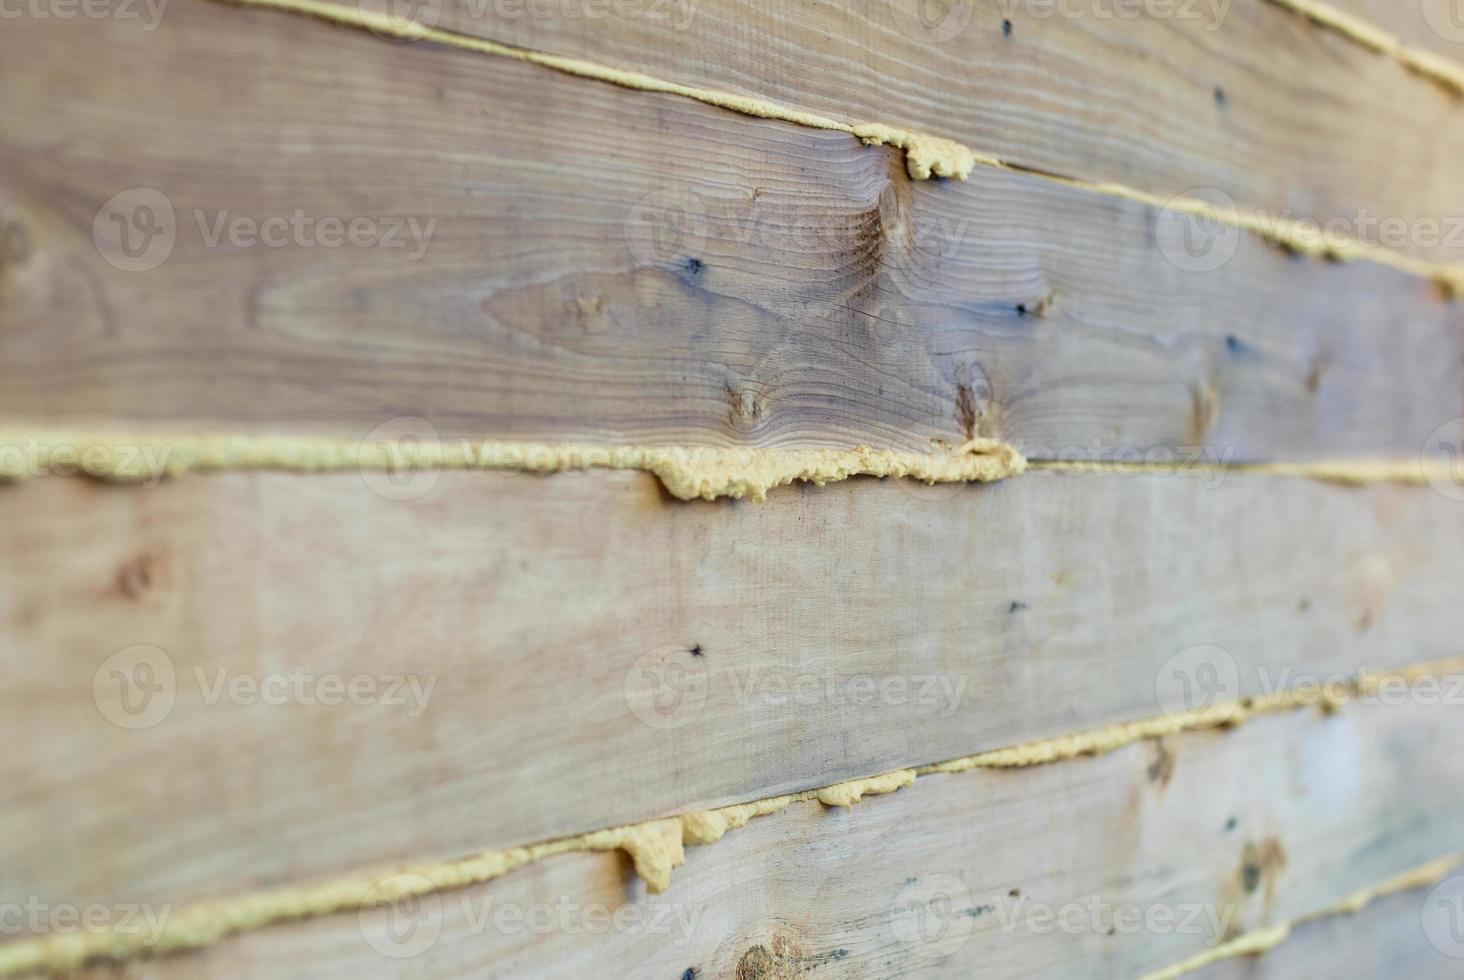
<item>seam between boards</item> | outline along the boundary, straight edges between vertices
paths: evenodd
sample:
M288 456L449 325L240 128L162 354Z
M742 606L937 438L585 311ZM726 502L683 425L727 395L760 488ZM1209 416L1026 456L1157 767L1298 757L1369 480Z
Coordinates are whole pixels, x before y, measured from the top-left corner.
M460 439L375 441L321 436L241 434L173 434L142 432L77 432L36 430L28 433L0 433L0 480L50 475L80 475L151 486L164 479L202 473L273 471L303 474L350 472L412 473L423 469L547 473L592 470L637 470L653 474L671 495L684 500L722 498L764 500L769 490L796 482L824 485L859 476L917 480L928 484L1001 481L1030 472L1215 476L1231 472L1312 479L1354 485L1378 483L1422 484L1455 479L1447 460L1433 458L1277 461L1273 462L1030 460L1014 446L995 439L975 438L949 452L923 453L855 447L849 450L609 445Z
M906 768L801 792L612 828L537 844L486 852L458 860L422 863L389 870L365 871L316 884L278 889L188 905L173 913L154 936L114 931L57 934L0 945L0 977L39 973L65 973L93 961L122 961L201 948L234 934L257 931L276 924L387 905L409 898L482 884L542 859L567 853L625 851L652 893L668 887L673 869L684 863L686 845L708 845L757 817L778 813L799 802L816 802L829 807L850 807L866 797L897 792L923 777L982 769L1022 768L1105 754L1144 740L1191 731L1234 728L1257 716L1312 707L1331 712L1384 686L1464 670L1463 656L1385 672L1364 672L1352 680L1259 696L1023 744L914 768ZM1237 948L1225 956L1259 951L1260 939L1250 938L1255 948ZM1180 974L1159 973L1159 980Z
M1187 215L1232 226L1300 255L1335 262L1367 261L1434 282L1449 298L1464 292L1464 263L1433 262L1321 230L1308 222L1268 216L1181 195L1169 198L1114 182L1098 182L1064 175L1002 159L949 139L882 123L852 123L755 97L678 83L637 72L570 57L536 51L450 31L363 7L324 0L213 0L222 3L299 14L341 26L365 30L384 39L421 41L522 61L568 74L636 90L674 95L746 115L850 134L868 145L886 145L903 150L911 178L952 177L965 180L977 165L1031 176L1090 193L1127 200L1160 210Z

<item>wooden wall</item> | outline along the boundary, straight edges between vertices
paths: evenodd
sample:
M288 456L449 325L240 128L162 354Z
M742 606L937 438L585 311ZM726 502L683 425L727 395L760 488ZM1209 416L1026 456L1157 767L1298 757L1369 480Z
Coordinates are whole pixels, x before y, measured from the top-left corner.
M1455 966L1430 881L1336 915L1348 897L1464 849L1460 672L1443 666L1364 703L1273 712L1231 728L1186 724L1173 699L1187 682L1206 687L1204 708L1461 656L1459 481L1346 484L1265 471L1269 464L1417 459L1464 435L1464 307L1426 274L1299 255L1230 225L1198 227L1222 253L1184 251L1173 214L1134 197L1188 195L1287 220L1330 220L1371 245L1370 220L1407 229L1381 246L1426 263L1464 263L1464 103L1443 84L1270 0L1124 18L975 0L934 29L905 1L655 3L593 17L446 0L418 11L443 29L861 122L883 122L955 139L1016 167L978 166L968 181L910 179L900 149L424 41L406 43L283 11L190 0L62 18L51 0L0 25L0 450L24 458L28 435L63 431L416 437L769 449L870 447L941 454L978 435L1016 444L1034 470L986 487L869 480L776 489L764 503L675 501L646 473L222 473L127 486L46 475L0 484L0 786L0 975L23 968L46 934L79 935L49 911L84 906L172 915L302 888L791 793L1147 719L1178 720L1172 732L1033 767L933 774L844 810L803 799L689 853L666 891L652 895L624 853L573 853L391 906L284 915L155 959L118 948L86 968L100 976L1129 977L1159 971L1228 942L1295 924L1265 955L1222 958L1194 976L1447 976ZM1412 11L1352 0L1340 8L1443 58L1461 55ZM1144 460L1135 472L1050 473L1042 462ZM1092 904L1190 920L1122 929ZM168 693L131 711L125 686L141 677ZM1068 929L1031 918L1080 906Z

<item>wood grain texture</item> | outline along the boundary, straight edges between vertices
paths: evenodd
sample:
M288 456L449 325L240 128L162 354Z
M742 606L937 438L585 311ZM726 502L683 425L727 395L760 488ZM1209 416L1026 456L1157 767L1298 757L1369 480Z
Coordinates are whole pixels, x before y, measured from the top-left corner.
M1453 0L1413 0L1409 2L1393 2L1389 0L1328 0L1332 5L1354 16L1362 18L1397 36L1407 45L1438 54L1458 62L1464 62L1464 10Z
M139 966L120 975L158 977L513 977L520 976L735 977L1133 977L1184 958L1227 934L1293 917L1460 847L1464 840L1455 815L1464 798L1464 764L1456 750L1464 718L1454 707L1349 708L1327 719L1307 712L1267 718L1232 733L1195 733L1133 746L1108 756L1021 771L922 778L908 789L839 812L808 803L753 822L715 845L694 849L667 893L649 897L614 855L564 857L484 886L430 898L411 908L334 916L227 940L211 950ZM596 935L584 927L591 905L621 916Z
M1206 0L1118 4L1097 0L990 0L923 6L914 0L757 4L739 0L633 0L617 5L571 0L440 0L422 7L422 16L449 30L809 108L852 121L883 121L957 139L982 152L1044 171L1099 182L1117 182L1165 196L1218 187L1244 207L1323 220L1342 218L1369 238L1360 215L1406 221L1464 216L1464 194L1449 161L1464 154L1464 106L1449 92L1267 0ZM1394 248L1444 261L1464 261L1464 241L1405 236ZM1405 12L1385 20L1421 20L1421 14Z
M1425 488L1356 488L1232 473L1217 490L1198 477L1033 475L983 487L922 487L868 480L775 492L760 506L676 503L646 474L444 474L418 500L386 500L355 476L235 475L190 478L145 491L50 478L0 488L0 585L0 648L7 684L0 732L29 751L5 756L0 775L18 803L0 812L0 896L39 894L53 901L176 900L403 860L443 858L797 790L1162 713L1192 680L1199 698L1253 695L1358 670L1427 662L1458 655L1457 532L1464 509ZM376 694L353 703L338 688L357 677ZM401 674L435 685L425 697L390 683ZM171 669L174 699L145 701ZM124 696L146 727L122 729Z
M1448 912L1438 903L1464 900L1464 877L1452 877L1446 884L1386 897L1357 914L1332 918L1299 927L1287 942L1259 958L1245 958L1212 965L1191 975L1189 980L1287 980L1298 977L1366 978L1405 977L1409 980L1452 980L1460 975L1460 945L1448 930ZM1433 919L1425 932L1425 911ZM1440 941L1440 946L1429 940L1430 934Z
M1415 454L1433 430L1464 411L1464 308L1441 302L1430 284L1375 267L1296 260L1246 235L1221 269L1189 272L1166 260L1153 209L1010 173L981 172L968 184L909 183L896 156L844 136L749 119L668 96L645 95L469 53L400 44L282 14L191 2L174 3L153 32L119 20L14 20L0 38L0 76L10 104L0 123L0 201L10 243L0 273L0 415L9 423L115 424L363 435L394 416L421 416L445 435L662 444L872 446L926 450L976 432L1017 441L1034 456L1197 445L1236 459ZM286 246L207 244L219 221L289 219L298 212L311 222L402 217L437 223L419 262L406 247L309 247L278 226ZM165 262L148 272L114 269L92 241L95 224L115 259L109 198L139 186L165 194L176 217L176 241Z

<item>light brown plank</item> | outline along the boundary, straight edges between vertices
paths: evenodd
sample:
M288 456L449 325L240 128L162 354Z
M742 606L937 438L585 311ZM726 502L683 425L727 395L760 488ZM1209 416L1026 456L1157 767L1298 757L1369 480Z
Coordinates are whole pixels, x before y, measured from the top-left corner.
M284 925L123 974L159 977L485 977L549 976L706 977L1133 977L1184 958L1231 932L1293 917L1461 847L1458 808L1464 800L1464 764L1456 750L1464 717L1456 707L1349 708L1327 720L1306 712L1266 718L1231 734L1197 733L1129 747L1113 755L1020 771L921 778L912 787L841 812L807 804L753 822L714 845L694 849L667 893L648 897L614 855L565 857L480 887L429 898L411 909L374 911ZM580 918L591 904L621 915L621 927L590 935Z
M1362 237L1382 243L1378 220L1454 219L1464 214L1464 196L1449 161L1464 155L1464 109L1457 97L1351 41L1267 0L1206 0L1120 4L1102 0L981 0L922 6L914 0L755 4L739 0L642 0L601 6L599 16L572 16L594 5L560 0L520 4L512 0L441 0L421 7L423 18L449 30L649 73L658 77L766 98L852 121L882 121L951 137L1005 160L1091 181L1124 183L1162 196L1218 188L1242 206L1300 218L1341 219ZM1408 233L1388 241L1400 250L1448 261L1464 261L1464 239ZM1402 11L1383 22L1419 21L1421 14ZM1388 7L1447 4L1451 0L1417 0Z
M396 415L424 417L443 435L672 444L870 446L927 450L975 432L1015 440L1034 455L1196 445L1236 459L1415 454L1435 428L1460 414L1464 376L1464 314L1425 282L1362 263L1344 267L1293 259L1249 236L1218 271L1186 271L1164 257L1153 210L1015 174L982 171L968 184L910 184L896 156L841 135L753 120L672 97L632 92L498 59L380 39L296 17L189 1L173 4L154 32L121 20L13 20L0 38L0 77L9 105L0 122L0 211L9 216L11 258L0 270L0 415L7 423L142 424L163 428L317 431L360 436ZM208 246L205 232L222 219L290 218L298 210L311 219L411 217L437 225L420 262L406 248ZM175 209L176 243L163 265L127 272L103 260L92 238L100 207L137 186L161 190ZM676 247L650 252L652 229L688 203L705 216ZM104 242L117 233L103 211Z
M1395 35L1408 45L1435 53L1458 62L1464 62L1464 14L1453 0L1414 0L1410 2L1394 2L1390 0L1329 0L1333 6Z
M1463 948L1450 931L1450 907L1464 899L1464 875L1455 875L1437 885L1384 898L1357 914L1330 918L1299 927L1287 942L1258 958L1242 958L1218 963L1192 974L1188 980L1285 980L1297 977L1363 978L1404 977L1414 980L1448 980L1459 976Z
M448 857L826 784L1156 714L1178 702L1184 677L1223 700L1369 668L1423 663L1459 654L1458 533L1464 509L1426 488L1355 488L1231 473L1217 490L1200 477L1030 475L989 487L925 487L869 480L775 491L764 505L680 504L644 474L443 474L408 502L382 498L355 476L233 475L189 478L148 490L42 478L0 492L0 644L7 684L0 729L7 744L29 746L0 763L14 805L0 809L0 896L38 894L53 900L174 900L402 859ZM375 695L330 706L284 691L282 705L211 690L300 670L308 677L375 678ZM392 675L414 675L431 696L383 698ZM172 665L175 700L142 701ZM121 729L124 694L148 727ZM155 673L116 653L142 645Z

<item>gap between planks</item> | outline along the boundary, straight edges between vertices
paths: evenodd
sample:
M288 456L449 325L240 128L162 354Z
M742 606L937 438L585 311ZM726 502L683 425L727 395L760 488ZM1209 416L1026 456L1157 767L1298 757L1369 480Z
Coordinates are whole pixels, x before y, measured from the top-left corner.
M1444 856L1416 867L1380 883L1358 890L1334 905L1268 927L1243 934L1162 969L1144 975L1140 980L1173 980L1212 964L1237 957L1262 955L1284 942L1300 927L1338 916L1356 914L1377 900L1399 893L1424 888L1442 881L1464 861L1464 852Z
M637 470L653 474L671 495L683 500L764 499L769 490L799 481L822 485L860 476L918 480L927 483L995 482L1035 471L1082 473L1222 475L1231 472L1313 479L1352 485L1387 483L1450 485L1459 482L1453 466L1444 458L1226 462L1198 458L1169 461L1030 460L1010 443L978 437L946 453L920 453L855 447L849 450L811 449L613 446L566 443L555 444L488 440L426 441L374 441L321 436L164 434L154 433L37 431L29 434L0 433L0 480L75 475L153 486L165 478L212 472L275 471L305 474L356 472L410 473L423 469L547 473L593 470Z
M1300 15L1318 26L1336 32L1368 50L1394 59L1405 69L1440 86L1456 97L1464 97L1464 66L1446 57L1406 45L1400 37L1357 16L1348 13L1320 0L1267 0L1275 5Z
M1381 688L1464 671L1464 655L1383 673L1361 671L1356 679L1215 704L1206 709L1178 712L849 781L796 793L596 831L574 837L483 853L462 859L364 872L316 884L278 889L189 905L170 916L154 936L119 930L57 934L0 945L0 977L34 974L62 974L96 961L118 962L206 947L232 934L256 931L272 925L396 903L404 899L486 883L544 858L567 853L625 851L652 893L667 887L673 869L684 863L686 845L709 845L755 818L775 814L795 804L814 801L830 807L849 807L868 796L895 793L922 777L988 768L1022 768L1109 753L1143 740L1192 731L1234 728L1257 716L1312 707L1328 713ZM1220 958L1262 952L1288 937L1291 925L1245 935L1151 976L1145 980L1168 980ZM1375 888L1348 898L1335 909L1353 911L1386 892ZM1300 924L1335 912L1328 910L1292 923Z
M315 18L333 24L368 31L385 40L425 41L478 53L514 59L576 76L636 90L675 95L742 114L852 135L869 145L889 145L905 152L908 174L916 180L940 176L965 179L977 165L1028 175L1084 191L1131 201L1150 207L1230 225L1303 256L1335 262L1367 261L1434 282L1449 299L1464 293L1464 263L1441 263L1415 258L1397 251L1329 233L1299 220L1274 218L1183 196L1168 198L1119 183L1094 181L1056 173L981 153L956 141L882 123L850 123L813 112L780 105L765 99L687 85L581 59L530 50L428 26L412 19L329 0L214 0L239 6L271 9ZM1356 20L1314 0L1270 0L1359 39L1370 39L1373 50L1412 52L1411 69L1419 73L1445 59L1404 48L1400 42L1377 28L1344 30ZM1459 69L1456 90L1464 95L1464 69Z

